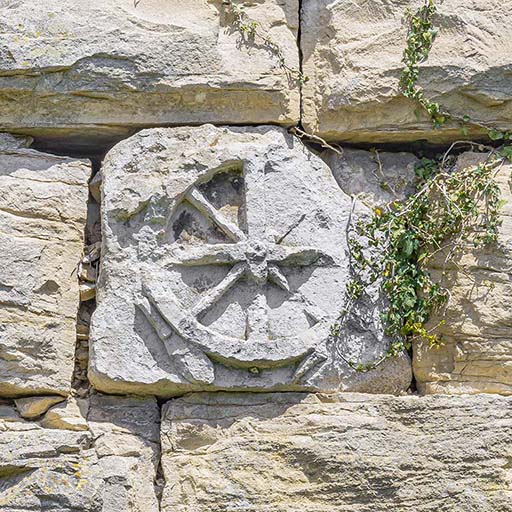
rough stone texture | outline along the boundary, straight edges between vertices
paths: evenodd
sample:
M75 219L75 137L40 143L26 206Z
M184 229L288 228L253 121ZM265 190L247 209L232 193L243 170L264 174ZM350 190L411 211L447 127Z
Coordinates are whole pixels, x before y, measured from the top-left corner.
M32 137L26 137L16 136L9 133L0 133L0 151L29 148L33 141Z
M144 399L95 395L91 398L88 419L89 429L78 432L64 429L49 429L41 427L38 423L22 420L11 406L6 405L0 406L0 511L5 512L155 512L159 510L153 482L156 476L156 466L159 454L158 442L159 430L159 409L154 399Z
M496 176L505 203L501 211L502 225L500 229L498 244L480 249L469 248L459 257L458 265L465 268L466 272L458 271L453 265L445 269L444 283L450 291L451 298L446 314L446 323L438 329L443 338L444 344L440 349L429 349L426 342L416 342L414 354L414 370L419 390L426 393L493 393L512 394L512 342L510 334L512 323L512 307L510 302L512 270L511 266L512 252L512 204L511 181L512 165L504 165ZM485 159L486 155L475 153L466 153L459 157L457 164L458 168L465 168ZM433 273L437 280L442 280L443 255L439 254L439 259L433 267ZM431 326L437 325L440 319L432 317Z
M67 394L71 383L76 332L76 318L78 306L78 284L76 268L82 254L84 230L86 219L88 190L87 181L91 171L88 162L50 155L27 149L17 149L16 142L11 150L4 146L0 155L0 395L15 396L34 394Z
M351 210L351 199L339 189L327 165L282 129L271 127L228 129L207 125L197 128L147 130L117 145L107 156L103 168L102 266L97 292L98 308L92 318L89 378L96 388L106 392L136 392L168 396L185 391L209 389L304 389L400 392L409 386L411 375L408 358L387 361L377 371L361 374L352 370L345 361L372 362L387 348L375 307L361 314L360 322L345 329L337 342L328 335L345 302L345 286L349 276L345 227Z
M326 138L355 142L381 142L426 139L441 142L460 137L459 129L455 127L433 130L426 116L417 119L415 103L401 96L398 90L398 82L402 67L401 60L407 33L407 23L403 20L406 8L414 9L423 4L423 0L353 0L302 0L302 40L303 70L310 79L303 88L303 125L309 130ZM498 0L453 0L437 3L439 12L434 20L439 32L428 60L422 66L419 85L423 87L427 97L440 103L447 111L460 116L469 115L474 120L510 129L512 122L512 92L510 86L510 75L512 71L512 40L509 35L511 1Z
M84 2L80 0L24 0L2 2L0 9L0 124L9 131L19 130L40 136L64 137L67 143L85 144L90 134L106 142L129 133L129 128L153 125L217 123L237 124L268 123L295 124L299 117L299 93L297 83L288 79L277 58L259 41L243 41L240 32L233 28L233 18L227 15L222 0L105 0L101 2ZM264 0L260 2L244 2L248 16L257 21L282 48L287 66L298 69L297 29L299 8L297 0Z
M162 415L162 465L166 481L161 508L161 512L216 512L239 511L262 512L441 512L509 512L512 508L512 402L510 398L489 395L458 397L395 397L383 395L340 394L336 396L296 394L194 394L165 403Z
M41 422L41 426L47 428L51 428L80 431L88 429L86 418L88 405L87 401L82 399L78 400L71 397L65 402L51 407L45 415Z
M99 460L99 473L102 479L111 488L104 494L104 502L102 511L111 512L125 511L130 512L159 512L159 508L156 485L157 469L160 458L160 445L159 441L160 425L160 411L156 400L151 398L109 396L96 394L91 397L89 406L88 419L89 428L94 439L94 448Z
M370 207L386 204L391 201L403 199L415 191L415 165L419 162L418 158L411 153L402 152L396 153L343 148L341 156L328 149L321 154L323 160L328 164L337 182L342 190L349 195L354 196L361 202Z
M34 419L46 413L49 408L65 400L65 398L61 396L42 396L40 397L32 397L22 398L15 400L16 409L23 418L28 419Z

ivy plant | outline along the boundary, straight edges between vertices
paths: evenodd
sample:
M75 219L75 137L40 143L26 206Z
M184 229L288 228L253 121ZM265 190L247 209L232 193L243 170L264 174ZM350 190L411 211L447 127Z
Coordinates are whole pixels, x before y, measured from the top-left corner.
M468 246L479 247L495 243L498 238L502 201L495 177L507 159L512 161L512 146L505 145L498 149L468 142L472 146L485 153L480 164L460 170L451 154L457 143L453 144L440 160L422 158L416 167L417 191L403 201L393 201L382 207L376 207L368 220L361 220L351 227L348 240L353 277L346 287L346 307L332 330L332 336L339 338L342 325L353 307L374 283L378 283L388 305L380 315L390 342L389 349L376 361L366 364L347 361L350 366L359 371L370 371L390 357L394 357L410 349L414 338L423 338L434 348L443 342L438 333L449 298L449 292L443 285L442 280L436 281L427 268L437 258L441 258L444 270L450 265L462 271L457 262L459 256ZM434 0L426 0L418 11L406 13L409 26L399 87L404 96L416 102L429 115L435 129L448 122L457 122L464 134L472 121L468 116L455 116L443 111L439 104L427 98L423 89L417 85L421 64L427 60L438 32L432 23L437 10ZM490 141L505 141L511 139L511 134L477 123L472 123L485 127ZM441 318L437 324L427 329L427 323L435 311Z

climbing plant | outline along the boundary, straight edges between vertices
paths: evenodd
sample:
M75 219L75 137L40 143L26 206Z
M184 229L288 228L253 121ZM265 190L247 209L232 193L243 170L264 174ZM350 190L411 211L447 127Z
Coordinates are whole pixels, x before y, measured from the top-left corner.
M409 21L409 28L404 52L402 61L404 65L400 78L399 87L404 96L415 101L428 113L434 124L437 127L447 121L449 116L441 111L439 104L430 100L426 97L422 88L417 85L420 71L420 64L427 59L435 39L437 32L433 24L433 18L437 10L433 0L427 0L425 4L415 13L406 10L406 16Z
M409 27L402 59L403 66L398 87L404 96L416 102L429 116L436 129L449 122L459 125L462 134L467 135L469 126L473 125L482 128L491 140L512 140L512 133L495 129L494 127L472 120L469 115L457 115L443 110L439 104L427 98L422 87L417 84L420 73L420 65L427 60L438 32L434 24L434 18L438 8L433 0L425 0L424 4L415 12L408 9L405 14Z
M417 191L403 201L395 200L382 207L375 207L369 219L359 221L349 228L349 243L352 277L346 288L346 306L338 322L332 329L332 335L338 339L343 324L353 307L375 284L379 284L388 304L381 314L386 336L390 338L389 349L376 361L366 364L347 361L349 365L359 371L369 371L390 357L394 357L411 348L414 338L424 338L433 347L443 343L438 333L450 293L443 285L443 280L435 280L427 268L436 258L440 260L444 269L450 266L464 272L457 262L459 254L468 246L479 247L496 242L501 221L499 212L502 205L500 190L495 178L507 158L512 161L512 145L497 148L466 142L482 154L481 162L469 168L459 169L451 153L460 142L455 144L439 159L422 159L416 167ZM417 12L406 12L409 27L399 87L404 96L414 101L427 112L435 128L449 122L457 122L464 134L472 122L469 116L458 117L443 111L439 104L427 98L423 89L417 84L421 65L428 57L437 33L432 21L437 10L433 0L425 0L424 4ZM491 141L512 139L511 134L477 123L472 123L485 128ZM441 319L437 324L427 329L427 322L436 311Z

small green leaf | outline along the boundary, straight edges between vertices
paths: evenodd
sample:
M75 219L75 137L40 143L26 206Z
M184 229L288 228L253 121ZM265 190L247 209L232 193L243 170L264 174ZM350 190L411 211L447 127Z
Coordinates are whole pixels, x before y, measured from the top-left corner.
M503 139L504 135L503 132L500 131L493 128L494 129L489 130L488 135L491 140L499 140Z
M505 158L512 162L512 146L510 145L506 145L508 146L503 146L500 151L500 155Z

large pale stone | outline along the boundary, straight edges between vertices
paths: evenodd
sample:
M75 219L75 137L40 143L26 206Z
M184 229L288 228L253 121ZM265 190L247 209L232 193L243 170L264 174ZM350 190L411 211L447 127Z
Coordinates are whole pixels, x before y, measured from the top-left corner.
M446 314L445 323L438 328L444 343L439 349L430 349L427 342L418 341L415 345L414 356L414 370L419 390L426 393L495 393L512 394L512 341L510 328L512 324L512 306L510 300L512 293L512 204L511 181L512 165L504 164L496 176L504 203L501 212L502 224L500 228L498 243L484 248L466 247L457 262L459 270L452 265L447 267L443 266L444 255L440 254L432 273L437 280L442 280L450 292L450 299ZM457 167L464 168L485 160L488 155L475 153L466 153L458 158ZM437 325L442 318L434 317L431 321L432 326Z
M154 484L159 453L159 411L155 400L95 395L91 398L88 419L89 428L80 432L64 429L46 429L33 422L24 421L6 406L0 408L0 510L4 512L39 511L52 512L155 512L159 510ZM104 446L109 438L114 446L113 450L105 450Z
M396 397L381 395L340 394L336 395L277 394L195 394L167 402L162 412L162 465L166 482L161 507L161 512L214 512L237 511L264 512L449 512L509 512L512 508L512 399L488 395L459 397Z
M127 136L133 128L154 125L215 123L238 124L265 123L295 124L299 117L299 90L297 82L288 76L275 54L260 39L244 41L222 0L105 0L98 2L75 0L22 0L0 4L0 124L7 129L43 136L65 137L67 142L82 145L93 135L106 143L119 136ZM298 51L296 39L298 27L298 0L264 0L260 2L234 2L245 6L247 15L280 46L287 66L298 69Z
M76 333L75 325L78 306L78 283L76 269L83 250L83 237L86 219L88 190L87 183L90 173L90 165L86 162L50 155L27 149L16 149L16 143L13 148L0 150L0 395L16 396L32 394L66 394L70 388Z
M303 70L310 80L303 86L303 123L307 129L326 138L355 142L381 142L423 139L442 141L461 137L458 128L448 126L440 130L433 130L430 122L423 113L417 119L415 103L403 97L398 90L402 55L406 43L407 29L404 13L407 8L415 9L424 4L423 0L335 0L303 0L302 5L301 47L304 61ZM505 128L512 127L512 91L510 87L510 74L512 70L512 40L510 36L510 1L494 0L453 0L436 3L439 13L434 20L439 32L428 59L421 67L419 85L424 88L427 97L440 103L445 110L460 116L469 115L474 120Z
M387 361L374 372L360 374L351 369L346 361L368 362L378 358L387 346L374 304L342 328L340 339L332 339L330 331L345 304L345 286L349 277L346 229L352 206L350 198L340 190L328 166L284 130L272 127L228 129L207 125L197 128L156 129L144 131L116 146L107 156L102 169L103 223L102 267L97 292L98 307L92 319L89 377L96 388L109 392L135 392L168 396L186 391L207 389L286 390L310 389L400 392L408 387L411 376L408 357Z

